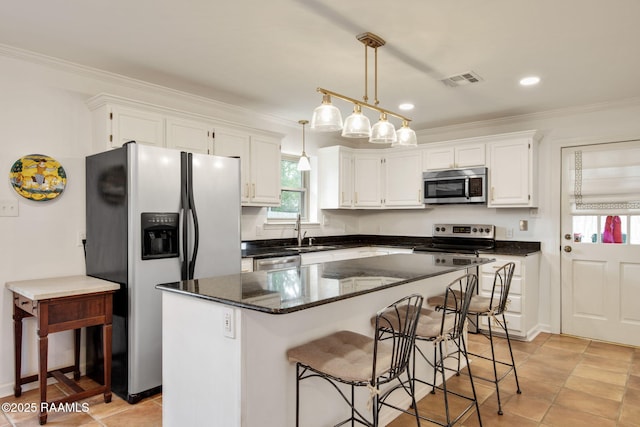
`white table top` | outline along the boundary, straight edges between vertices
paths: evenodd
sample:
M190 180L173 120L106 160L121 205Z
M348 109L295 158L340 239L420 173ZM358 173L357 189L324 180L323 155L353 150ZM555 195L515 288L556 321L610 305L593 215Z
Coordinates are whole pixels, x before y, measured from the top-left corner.
M47 278L30 280L5 282L6 288L33 301L40 300L86 294L114 290L120 289L120 284L96 278L83 275L71 276Z

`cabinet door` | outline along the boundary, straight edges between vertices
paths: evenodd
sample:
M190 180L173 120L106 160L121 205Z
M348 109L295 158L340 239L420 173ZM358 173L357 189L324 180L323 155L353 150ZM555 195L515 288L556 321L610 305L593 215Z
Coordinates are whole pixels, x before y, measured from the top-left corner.
M250 138L248 134L219 128L215 128L214 153L215 155L231 157L239 157L241 160L241 204L249 204L251 192L250 178Z
M111 147L115 148L120 146L129 141L136 141L136 143L164 147L164 118L161 114L117 106L111 107Z
M474 144L470 145L464 145L455 147L455 168L472 167L485 166L486 162L485 155L485 144Z
M212 152L213 132L213 126L207 123L175 118L166 118L166 143L167 147L195 153L209 154Z
M489 207L506 207L529 206L531 199L531 149L531 145L528 140L519 139L489 143L489 166L488 170L489 178Z
M422 159L420 153L415 151L400 152L386 154L384 165L384 184L385 193L384 202L385 206L424 207L422 199L421 189L422 177Z
M359 207L378 207L382 206L381 199L381 156L377 154L356 153L354 157L354 206Z
M339 175L338 179L339 197L339 206L342 207L349 208L353 206L353 196L354 190L353 179L354 161L352 153L342 151L339 155Z
M454 157L454 147L439 147L437 148L424 149L423 154L423 160L424 170L450 169L454 167L455 160Z
M281 181L280 179L281 161L280 142L276 140L272 139L256 137L251 137L251 203L261 205L280 205L280 199Z

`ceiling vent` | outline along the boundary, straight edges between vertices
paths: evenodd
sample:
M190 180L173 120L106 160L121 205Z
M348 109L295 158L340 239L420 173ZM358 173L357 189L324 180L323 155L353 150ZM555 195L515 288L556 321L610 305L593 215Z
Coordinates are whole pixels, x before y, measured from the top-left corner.
M462 73L458 74L447 77L441 80L441 82L450 87L457 87L477 83L483 80L478 74L472 71Z

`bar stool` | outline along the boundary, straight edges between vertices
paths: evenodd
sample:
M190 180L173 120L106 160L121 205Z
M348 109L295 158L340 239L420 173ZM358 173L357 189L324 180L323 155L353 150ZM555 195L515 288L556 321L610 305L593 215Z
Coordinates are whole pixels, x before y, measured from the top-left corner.
M505 313L508 303L508 296L516 263L510 262L498 268L495 273L490 297L473 295L468 312L471 322L476 323L471 319L475 316L487 318L488 334L477 328L480 333L490 341L491 357L475 353L468 353L476 357L491 361L493 366L493 379L479 376L475 378L495 383L498 403L498 414L503 415L500 396L499 384L512 370L515 378L517 393L521 394L519 383L508 330L506 323ZM505 335L509 351L510 361L496 360L493 327L499 325ZM428 299L428 305L445 306L441 295ZM499 376L497 367L499 365L509 368Z
M399 300L377 312L373 337L349 331L340 331L287 350L288 361L296 363L296 426L300 426L300 381L316 377L321 378L329 382L351 408L351 416L335 426L341 426L348 422L377 427L382 406L392 406L386 402L387 397L397 389L402 389L410 395L413 407L416 405L413 387L408 371L409 360L415 340L415 332L423 300L423 296L413 294ZM373 422L369 421L354 404L355 390L356 385L369 388ZM406 373L408 381L399 381L389 385L388 389L380 390L381 386L399 378ZM350 385L351 392L349 397L338 387L337 383ZM417 426L420 422L416 414Z
M432 387L431 393L435 393L436 389L442 390L445 408L446 422L427 417L423 414L418 416L422 419L444 426L451 426L458 422L468 411L475 407L478 417L479 425L482 426L482 422L475 388L472 375L469 375L472 396L465 395L447 388L446 377L446 372L451 371L459 375L461 364L461 358L463 356L470 374L471 370L464 335L465 322L471 299L477 285L477 276L473 274L467 274L452 281L447 287L440 306L433 310L423 308L420 317L416 332L412 372L412 381L422 383ZM432 382L416 377L416 364L419 356L433 368L433 375ZM450 414L449 401L450 393L468 401L467 405L454 417ZM420 341L433 343L433 362L430 361L424 351L418 345ZM446 366L445 361L452 358L456 359L457 369ZM438 372L441 376L442 382L438 387L437 382ZM456 347L451 351L449 343Z

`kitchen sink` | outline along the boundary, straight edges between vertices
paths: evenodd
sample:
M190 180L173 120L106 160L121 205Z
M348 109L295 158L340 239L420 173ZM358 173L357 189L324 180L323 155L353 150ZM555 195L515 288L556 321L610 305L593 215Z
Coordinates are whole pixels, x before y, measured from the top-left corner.
M304 251L312 251L329 249L333 249L337 248L335 246L325 245L310 245L305 246L301 246L289 247L285 248L286 250L297 251L299 252Z

